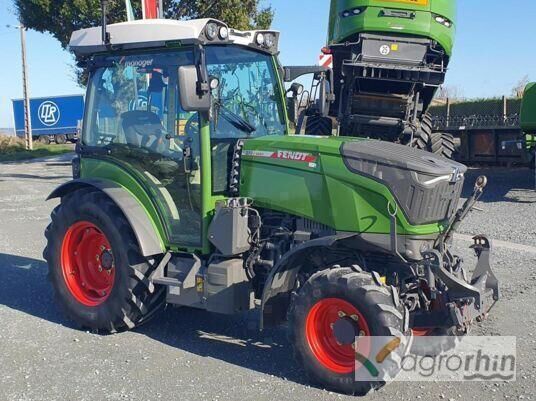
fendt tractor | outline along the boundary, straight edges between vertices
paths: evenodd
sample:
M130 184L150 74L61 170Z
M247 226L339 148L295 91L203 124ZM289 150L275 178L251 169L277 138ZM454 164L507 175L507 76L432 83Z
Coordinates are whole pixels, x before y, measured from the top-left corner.
M84 124L73 165L73 180L55 189L48 199L62 198L45 233L48 243L44 253L57 299L74 322L94 332L120 332L146 323L165 303L224 314L258 309L260 329L286 323L295 355L308 376L325 388L358 395L383 386L384 381L355 381L355 373L360 367L354 353L355 337L390 336L399 340L395 352L407 353L414 335L463 335L473 322L482 320L499 296L497 281L489 265L490 243L483 235L474 238L478 264L469 280L461 259L449 250L453 233L481 195L486 179L481 177L464 206L457 210L466 168L461 164L408 147L367 139L326 136L294 136L289 133L282 76L292 77L298 73L280 66L278 59L278 31L237 31L214 19L183 21L158 19L119 23L73 32L70 47L89 74Z
M454 45L456 0L331 0L331 6L327 48L323 51L333 55L334 89L336 100L331 107L331 115L339 119L339 135L375 138L407 145L452 158L455 148L454 139L451 134L432 133L432 120L427 111L438 88L444 81Z
M536 83L530 83L525 89L521 107L520 118L520 122L523 133L523 138L521 142L521 146L525 146L526 151L529 153L530 167L535 170L536 166Z

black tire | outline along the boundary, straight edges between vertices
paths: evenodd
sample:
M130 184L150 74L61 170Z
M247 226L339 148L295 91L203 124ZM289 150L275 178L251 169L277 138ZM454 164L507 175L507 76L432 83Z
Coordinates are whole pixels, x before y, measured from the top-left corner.
M59 145L62 145L66 143L67 141L67 139L66 135L60 134L55 136L55 143Z
M49 266L49 278L54 289L56 300L65 311L69 318L85 329L100 332L112 333L129 329L144 323L164 305L165 297L165 289L149 282L148 278L154 269L142 255L132 229L118 207L103 193L90 189L80 189L62 198L61 204L54 209L51 216L52 221L44 233L48 241L43 255ZM100 229L110 244L113 257L114 281L107 299L97 306L87 306L78 300L68 286L62 268L62 247L66 234L71 227L80 222L90 222Z
M430 151L435 154L452 160L455 152L455 142L454 138L451 134L445 133L434 133L431 135L430 146Z
M314 274L308 280L297 292L293 293L289 314L289 339L293 347L296 360L304 369L309 379L328 389L352 395L364 395L385 385L383 381L366 382L355 380L355 372L343 373L338 373L326 367L314 354L307 338L308 334L306 328L308 316L312 309L321 301L327 299L340 299L353 305L362 315L368 326L371 336L396 336L402 338L402 345L394 352L405 354L409 348L405 335L408 334L409 314L406 309L398 299L398 295L390 288L383 285L369 273L362 272L358 267L352 268L334 268L321 271ZM390 366L389 371L393 375L393 369L398 372L399 367Z
M434 329L429 334L420 337L415 336L411 346L411 353L415 355L432 357L440 355L441 353L449 351L456 348L462 336L455 327L448 329Z
M41 144L48 145L51 143L50 138L48 135L43 135L39 136L38 140Z
M315 116L305 116L304 119L303 124L305 124L304 134L307 135L332 136L333 122L329 117Z
M414 132L413 137L407 144L410 146L421 150L430 151L430 146L431 138L433 130L432 118L430 114L424 113L421 118L416 131Z

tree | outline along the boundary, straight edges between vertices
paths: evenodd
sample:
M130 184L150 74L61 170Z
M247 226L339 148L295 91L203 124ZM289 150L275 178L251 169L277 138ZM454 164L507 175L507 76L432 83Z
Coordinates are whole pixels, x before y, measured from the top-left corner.
M90 27L99 26L101 21L100 0L14 0L15 9L22 24L28 28L41 32L47 32L59 40L63 48L67 48L72 32L79 29ZM269 29L273 19L273 11L271 7L261 7L260 0L164 0L164 10L166 18L173 19L215 18L224 21L231 27L242 30L255 29ZM108 23L127 21L126 12L124 0L109 0L108 9ZM141 0L131 0L133 8L137 18L141 18ZM79 81L83 82L82 74L78 74Z
M529 77L530 76L526 75L524 77L520 79L516 85L512 88L512 96L516 98L522 98L524 94L525 89L529 82Z

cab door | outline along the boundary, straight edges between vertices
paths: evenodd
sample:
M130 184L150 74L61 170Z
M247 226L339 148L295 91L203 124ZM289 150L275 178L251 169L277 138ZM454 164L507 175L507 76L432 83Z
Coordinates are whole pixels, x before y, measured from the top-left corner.
M202 247L201 198L201 171L198 120L198 113L185 113L181 107L177 84L179 66L192 64L192 51L183 51L107 58L101 60L101 66L93 72L90 86L85 128L83 134L82 145L89 149L103 149L107 152L95 152L102 161L113 163L135 178L149 194L157 209L166 233L169 244L181 247Z

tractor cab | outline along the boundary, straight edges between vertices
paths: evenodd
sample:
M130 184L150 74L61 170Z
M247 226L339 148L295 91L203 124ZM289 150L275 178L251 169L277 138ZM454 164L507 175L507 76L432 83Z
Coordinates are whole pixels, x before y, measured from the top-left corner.
M110 43L102 43L100 28L91 28L74 33L70 45L79 58L83 58L90 73L84 129L79 148L82 158L81 176L109 175L125 171L139 178L156 202L156 212L161 216L163 235L170 243L186 247L203 248L203 221L214 206L215 201L229 192L233 152L238 141L243 139L288 134L283 89L275 56L278 50L278 32L266 31L242 32L230 29L223 23L213 20L180 21L158 20L143 20L107 26Z

